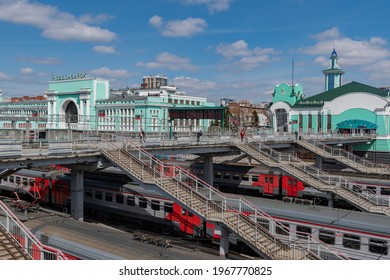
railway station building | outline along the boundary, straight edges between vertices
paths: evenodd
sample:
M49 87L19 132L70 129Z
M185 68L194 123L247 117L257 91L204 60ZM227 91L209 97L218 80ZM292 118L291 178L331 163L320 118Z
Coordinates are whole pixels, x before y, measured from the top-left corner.
M0 91L0 130L24 130L28 135L24 138L33 139L44 139L48 130L60 130L110 132L138 132L142 130L148 133L157 133L171 131L206 131L213 119L205 118L173 118L169 110L175 108L187 108L188 112L194 109L202 109L221 110L220 106L216 107L214 103L208 102L206 98L202 97L191 96L179 91L175 86L159 85L153 88L151 83L148 87L142 86L138 89L111 90L109 80L89 77L85 74L77 74L73 75L54 76L45 92L45 98L35 99L26 96L13 100L4 100Z
M341 84L341 77L344 72L337 64L337 54L334 49L330 57L330 66L322 72L325 74L325 91L315 95L305 98L303 94L303 88L298 84L292 86L285 84L278 85L274 91L270 111L272 126L275 133L326 134L338 134L347 136L352 134L369 133L376 136L375 141L370 141L365 144L355 145L353 147L354 152L362 151L359 155L369 157L374 153L376 157L387 157L390 150L390 102L390 94L388 89L374 87L354 81L344 85Z

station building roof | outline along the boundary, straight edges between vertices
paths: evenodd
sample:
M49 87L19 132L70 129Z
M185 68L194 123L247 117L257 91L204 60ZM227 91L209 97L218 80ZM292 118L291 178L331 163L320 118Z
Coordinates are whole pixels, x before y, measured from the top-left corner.
M303 99L296 102L293 107L295 108L306 107L322 107L325 102L331 101L345 94L356 92L360 92L369 93L383 97L387 97L388 92L381 89L367 85L353 81L353 82L344 85L328 91L323 92L319 94Z

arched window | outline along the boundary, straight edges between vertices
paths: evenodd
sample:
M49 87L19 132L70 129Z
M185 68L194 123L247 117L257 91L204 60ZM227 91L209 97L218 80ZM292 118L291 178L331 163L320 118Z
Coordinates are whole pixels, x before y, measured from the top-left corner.
M322 130L322 117L321 113L318 113L317 120L317 125L318 123L317 128L318 126L317 131L317 132L321 132Z
M78 123L78 111L77 107L74 102L69 102L67 106L66 105L65 114L65 118L67 123Z
M331 131L332 123L332 117L330 113L328 113L327 118L327 132L330 132Z
M310 113L308 116L308 131L309 133L312 132L312 116Z

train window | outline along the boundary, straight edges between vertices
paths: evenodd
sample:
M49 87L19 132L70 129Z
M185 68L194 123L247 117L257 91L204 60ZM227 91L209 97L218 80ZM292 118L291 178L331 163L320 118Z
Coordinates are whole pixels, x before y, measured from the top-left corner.
M126 201L127 201L127 205L131 206L135 206L135 199L134 195L128 195Z
M193 217L193 213L189 211L188 210L188 215L189 217Z
M173 204L168 202L165 202L164 205L164 211L167 213L172 213L173 211Z
M10 176L9 178L9 182L12 183L14 183L14 176Z
M360 237L355 235L348 234L344 234L343 237L343 246L347 248L355 249L356 250L360 250Z
M123 194L117 193L115 198L116 202L116 203L121 204L123 204L124 198Z
M139 207L143 208L147 208L147 199L142 197L139 197Z
M152 210L159 211L160 211L160 201L156 200L151 200L151 206Z
M296 233L297 237L303 239L307 239L308 237L311 233L311 228L306 226L298 225L297 224L296 231L297 231Z
M269 177L269 183L272 184L273 184L273 177Z
M237 174L233 174L233 178L232 179L237 181L240 180L240 176Z
M225 173L223 176L224 179L228 179L229 181L230 177L230 174L229 173Z
M95 199L102 200L102 192L100 191L95 191Z
M186 214L186 210L184 209L182 209L181 213L184 217Z
M22 184L25 186L29 185L28 184L27 178L23 177L22 180Z
M85 189L85 196L88 198L92 198L92 190L90 189Z
M221 173L220 172L216 172L215 174L215 178L221 178Z
M269 220L265 218L257 218L257 223L264 228L268 230L269 230Z
M381 195L386 195L390 196L390 188L381 188L380 191Z
M264 176L264 183L268 183L268 177L266 176Z
M287 184L290 185L291 185L292 181L291 177L290 179L289 177L288 180Z
M247 175L243 175L242 177L242 181L249 181L249 176Z
M376 239L370 238L369 241L369 250L370 252L379 254L384 255L388 255L389 248L388 245L387 241Z
M6 182L8 181L8 177L7 177L2 180Z
M259 177L257 176L252 176L252 182L258 182L259 181Z
M281 223L281 224L276 226L276 233L280 235L288 236L289 234L289 224L285 223Z
M105 200L111 202L113 201L113 197L112 193L105 193Z
M293 186L297 186L297 180L295 178L293 181Z
M335 233L331 231L325 230L319 230L319 239L325 243L328 244L335 244Z
M22 179L18 176L15 177L15 182L18 184L20 184L21 180Z

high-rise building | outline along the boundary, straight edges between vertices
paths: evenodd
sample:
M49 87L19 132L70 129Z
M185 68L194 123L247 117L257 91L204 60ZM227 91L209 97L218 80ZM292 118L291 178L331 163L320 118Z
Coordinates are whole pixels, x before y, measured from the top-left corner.
M141 84L141 88L144 89L157 89L161 87L162 86L167 86L168 84L168 80L166 76L164 75L159 75L153 76L149 75L143 77L143 83Z

